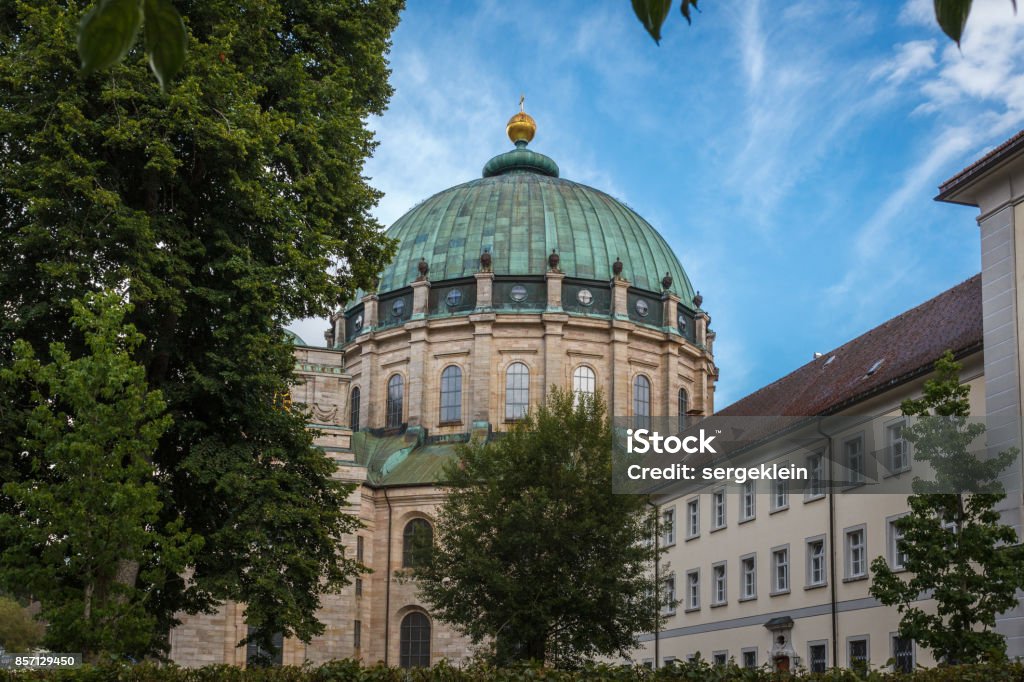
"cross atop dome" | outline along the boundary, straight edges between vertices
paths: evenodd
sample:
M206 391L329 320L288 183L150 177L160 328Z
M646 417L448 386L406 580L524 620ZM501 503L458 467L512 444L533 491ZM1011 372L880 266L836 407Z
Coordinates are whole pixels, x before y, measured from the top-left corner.
M520 111L511 117L507 123L506 130L509 139L519 148L525 147L533 138L535 134L537 126L535 121L529 114L525 113L524 102L525 104L525 95L521 95L520 100Z

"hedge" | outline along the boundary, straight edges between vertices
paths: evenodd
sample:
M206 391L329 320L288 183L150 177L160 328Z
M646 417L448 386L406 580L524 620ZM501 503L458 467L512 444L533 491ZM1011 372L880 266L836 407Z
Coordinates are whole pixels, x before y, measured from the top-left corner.
M864 676L849 670L836 670L825 673L778 674L765 668L743 669L735 665L715 666L704 661L678 664L655 671L639 667L589 666L571 672L536 666L497 668L480 665L458 668L443 663L428 669L404 670L380 665L365 667L355 661L335 661L319 667L282 667L243 669L227 665L190 669L169 665L87 665L79 668L54 671L6 671L3 679L18 682L45 680L49 682L412 682L531 682L537 680L548 682L808 682L856 682L860 680L920 682L1024 682L1024 663L1013 662L920 669L910 674L873 671Z

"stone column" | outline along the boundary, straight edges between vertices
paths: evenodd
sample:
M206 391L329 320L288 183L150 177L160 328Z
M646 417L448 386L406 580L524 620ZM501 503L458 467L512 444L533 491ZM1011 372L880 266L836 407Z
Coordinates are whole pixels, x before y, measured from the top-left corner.
M414 280L411 284L413 291L413 303L411 319L422 319L428 314L430 282L426 278Z
M613 317L617 319L628 320L628 299L627 294L629 286L629 282L625 279L617 278L611 281L613 286L612 296L612 309Z
M709 316L703 310L699 310L695 316L695 326L696 324L695 336L696 344L702 348L706 348L707 338L707 331L710 320Z
M476 282L476 311L488 311L492 309L493 305L493 286L494 276L493 272L479 272L474 275Z
M408 391L408 398L407 423L409 429L427 426L430 421L424 414L427 368L427 355L430 345L428 335L428 329L426 320L419 319L410 321L404 325L409 334L409 361L407 373Z
M563 313L544 313L542 317L544 328L544 345L542 399L546 401L550 387L555 385L565 389L563 373L565 350L563 338L563 328L568 319L567 315Z
M556 271L548 271L545 276L547 288L547 311L562 312L562 283L565 277L563 273Z
M378 296L375 294L367 294L361 299L364 306L363 318L364 316L364 329L368 331L372 330L377 326L378 316Z
M471 431L478 436L485 435L489 423L498 422L497 416L493 418L490 412L492 387L492 376L495 371L493 364L493 329L495 317L494 313L473 314L470 319L474 326L473 337L473 347L469 379L471 388L468 414L472 420Z

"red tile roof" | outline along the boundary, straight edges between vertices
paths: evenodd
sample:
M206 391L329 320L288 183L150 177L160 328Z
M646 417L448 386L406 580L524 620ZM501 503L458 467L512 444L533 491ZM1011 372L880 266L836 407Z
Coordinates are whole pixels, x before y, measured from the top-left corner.
M981 291L981 278L979 274L831 351L716 413L720 416L813 416L830 414L931 370L936 359L948 348L960 356L981 350L983 337Z

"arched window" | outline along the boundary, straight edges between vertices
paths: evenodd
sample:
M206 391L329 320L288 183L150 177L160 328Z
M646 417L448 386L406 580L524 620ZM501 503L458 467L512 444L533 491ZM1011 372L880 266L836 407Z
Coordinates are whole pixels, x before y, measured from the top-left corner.
M415 518L407 523L403 532L403 568L414 568L424 563L433 541L433 531L429 522L421 518Z
M678 400L679 430L684 431L687 425L688 395L685 389L680 388L678 395Z
M637 375L634 380L633 387L633 408L634 424L636 428L650 428L651 388L649 379L643 375Z
M360 391L359 387L355 387L351 390L350 399L350 426L353 431L358 431L360 419Z
M400 667L407 669L415 667L430 667L430 654L431 624L426 615L421 612L411 612L402 619L400 626Z
M578 396L582 394L593 396L595 392L596 382L594 371L589 366L581 365L574 370L572 380L572 388L574 395L574 404L578 403Z
M440 400L440 423L449 423L461 421L462 373L461 368L453 365L445 368L441 375Z
M529 370L525 364L517 362L510 365L506 372L505 411L505 420L512 421L522 419L527 413L529 401Z
M400 427L403 417L403 406L404 382L401 375L395 374L388 380L387 389L386 412L386 420L385 427L390 428Z

